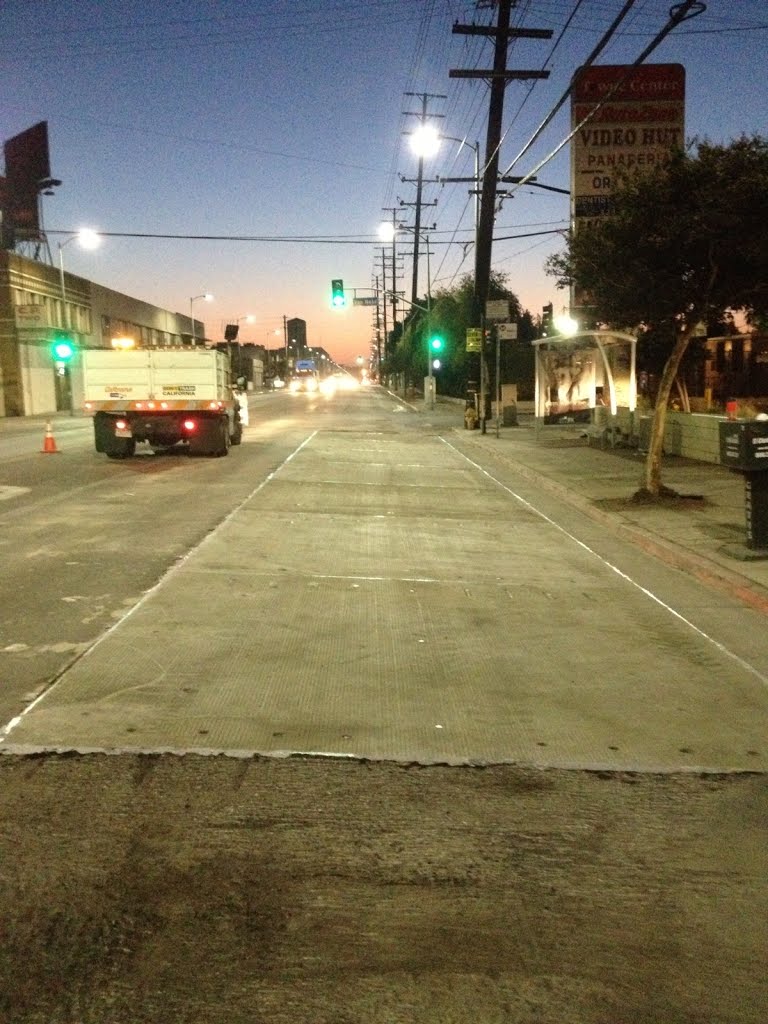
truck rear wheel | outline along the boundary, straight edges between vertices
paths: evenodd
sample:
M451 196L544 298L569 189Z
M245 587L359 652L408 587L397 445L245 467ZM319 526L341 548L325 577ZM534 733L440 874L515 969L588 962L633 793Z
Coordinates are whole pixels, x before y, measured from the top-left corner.
M220 421L219 430L219 446L214 455L219 457L228 455L231 443L229 424L229 420L225 417Z
M191 456L206 455L219 457L228 454L229 446L229 425L226 418L202 419L198 422L195 433L188 438L188 451Z

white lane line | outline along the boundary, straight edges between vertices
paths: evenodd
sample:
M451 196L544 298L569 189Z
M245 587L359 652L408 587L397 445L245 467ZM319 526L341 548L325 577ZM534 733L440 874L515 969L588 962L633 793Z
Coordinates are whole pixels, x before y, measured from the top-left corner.
M622 570L597 552L523 497L496 478L483 467L471 459L443 437L439 437L441 441L472 466L522 505L552 526L559 532L667 612L712 646L747 672L757 678L764 686L768 687L768 676L700 628L654 593L633 579Z
M170 567L166 571L154 586L150 589L91 645L83 654L69 662L49 686L33 701L5 725L0 728L0 744L2 744L12 732L39 703L56 688L64 675L74 664L87 657L104 641L159 590L195 554L214 538L223 527L254 497L283 470L286 465L318 434L316 429L298 445L275 470L271 472L212 530L194 547Z

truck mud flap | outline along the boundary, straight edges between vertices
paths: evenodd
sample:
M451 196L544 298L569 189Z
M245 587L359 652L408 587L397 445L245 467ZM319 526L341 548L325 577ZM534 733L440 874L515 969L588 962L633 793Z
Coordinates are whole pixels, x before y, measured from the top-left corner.
M116 418L102 413L97 413L94 417L94 434L96 451L105 454L110 458L117 459L124 459L132 457L135 452L136 440L132 437L116 437L115 432L115 426Z

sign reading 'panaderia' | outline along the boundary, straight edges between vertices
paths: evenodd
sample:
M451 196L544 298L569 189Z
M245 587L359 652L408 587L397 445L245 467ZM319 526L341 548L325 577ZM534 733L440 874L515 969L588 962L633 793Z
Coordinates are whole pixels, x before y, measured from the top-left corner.
M572 94L572 128L580 127L571 141L571 190L574 220L578 222L608 212L618 170L637 171L649 170L668 159L672 151L684 145L685 69L679 63L635 66L610 65L581 68L575 73Z

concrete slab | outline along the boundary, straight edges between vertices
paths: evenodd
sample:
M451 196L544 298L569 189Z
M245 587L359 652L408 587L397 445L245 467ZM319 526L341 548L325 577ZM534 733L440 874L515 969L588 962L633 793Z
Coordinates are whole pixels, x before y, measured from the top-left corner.
M488 481L436 439L391 447L395 491L377 482L367 489L351 478L332 485L321 478L322 454L339 445L321 434L245 504L57 684L14 728L9 743L18 748L145 749L300 752L425 762L501 762L642 770L754 770L766 768L766 691L758 678L609 570L602 561ZM386 516L359 505L352 514L325 510L334 501L342 507L363 493L399 495ZM428 461L431 449L443 466L413 488L403 481L410 473L409 451ZM424 502L414 516L409 502L416 490ZM483 494L480 515L475 492Z

